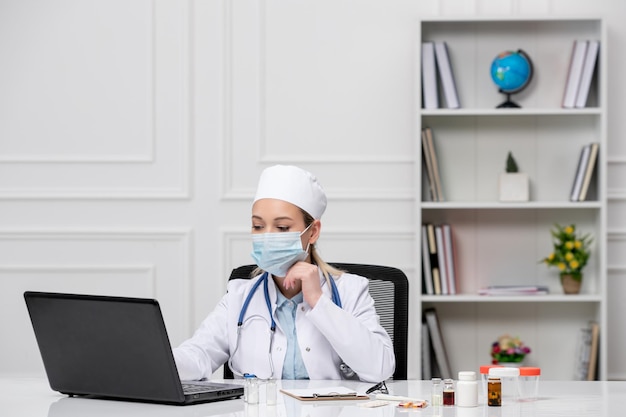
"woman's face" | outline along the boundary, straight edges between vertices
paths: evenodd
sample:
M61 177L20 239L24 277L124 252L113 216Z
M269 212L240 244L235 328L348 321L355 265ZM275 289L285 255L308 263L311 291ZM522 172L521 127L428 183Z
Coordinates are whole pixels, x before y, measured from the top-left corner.
M294 232L301 232L305 230L307 226L305 223L304 216L300 208L292 204L282 200L268 198L257 200L252 207L252 234L269 233ZM318 237L321 227L320 220L315 220L310 227L301 237L304 249L308 244L314 244Z

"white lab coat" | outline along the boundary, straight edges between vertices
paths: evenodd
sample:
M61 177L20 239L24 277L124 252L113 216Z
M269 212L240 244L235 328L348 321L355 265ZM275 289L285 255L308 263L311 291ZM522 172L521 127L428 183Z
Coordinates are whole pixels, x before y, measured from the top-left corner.
M378 382L390 378L395 370L395 358L392 343L389 336L379 323L373 300L368 291L368 280L360 276L344 273L336 282L342 305L341 309L333 303L330 288L320 272L323 295L313 309L305 301L298 305L296 315L296 331L301 354L310 379L321 380L346 378L338 366L344 361L363 381ZM270 338L270 319L262 283L258 288L249 304L241 331L238 350L234 352L237 342L237 323L243 304L253 285L261 276L248 280L231 280L228 285L228 291L191 338L184 342L173 351L181 380L208 378L234 354L232 361L235 372L252 373L261 378L270 378L273 361L273 377L280 379L286 351L287 339L278 322L271 350L272 361L269 360ZM268 288L273 313L275 318L277 288L270 277Z

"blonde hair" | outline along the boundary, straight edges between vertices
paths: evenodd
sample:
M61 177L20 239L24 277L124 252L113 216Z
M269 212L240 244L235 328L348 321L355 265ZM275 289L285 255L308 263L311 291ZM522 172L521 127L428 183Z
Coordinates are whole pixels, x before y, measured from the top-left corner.
M318 252L315 244L310 246L310 255L311 263L317 266L325 278L329 286L331 285L329 280L332 278L337 279L345 272L334 267L323 260ZM308 227L312 224L315 219L308 213L304 210L300 209L303 215L305 226ZM257 267L252 271L251 276L256 276L264 272L263 268Z

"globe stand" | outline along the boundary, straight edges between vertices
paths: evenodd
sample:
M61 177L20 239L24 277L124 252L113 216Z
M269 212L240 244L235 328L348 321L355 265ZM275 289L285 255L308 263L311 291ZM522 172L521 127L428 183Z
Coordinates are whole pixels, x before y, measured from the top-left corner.
M503 103L499 104L496 108L521 108L521 106L511 100L511 93L507 93L501 90L498 91L501 93L506 94L507 98Z

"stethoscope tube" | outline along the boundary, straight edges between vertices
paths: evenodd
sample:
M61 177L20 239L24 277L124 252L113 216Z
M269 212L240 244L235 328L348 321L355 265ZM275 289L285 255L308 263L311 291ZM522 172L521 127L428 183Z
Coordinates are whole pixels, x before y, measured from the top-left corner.
M232 359L238 350L239 346L239 341L242 328L247 310L252 298L259 287L263 282L264 295L271 323L270 324L270 342L268 355L270 359L271 377L273 377L274 371L273 366L273 362L271 358L271 353L276 326L276 323L273 315L268 285L269 280L269 276L268 272L264 272L261 278L254 284L243 303L238 319L237 326L237 338L234 350L228 362L229 367L233 373L239 376L243 376L243 374L234 370L232 363ZM331 275L329 280L331 288L331 294L333 303L342 308L341 302L338 289Z

